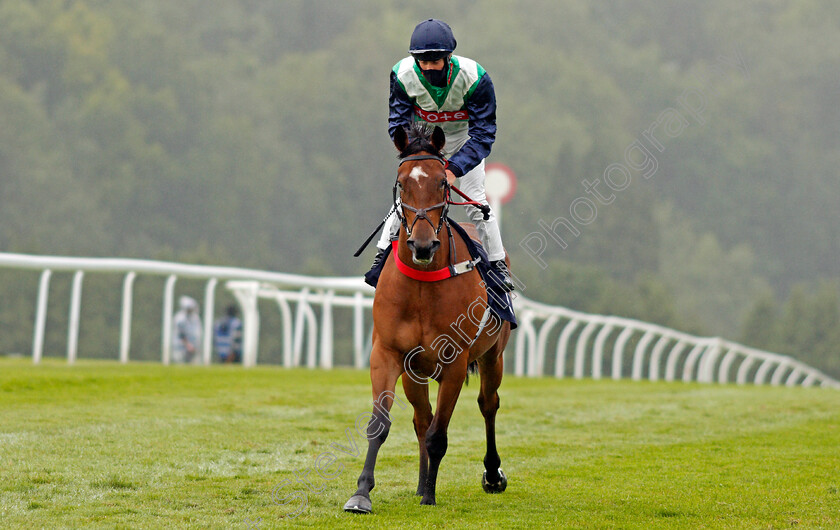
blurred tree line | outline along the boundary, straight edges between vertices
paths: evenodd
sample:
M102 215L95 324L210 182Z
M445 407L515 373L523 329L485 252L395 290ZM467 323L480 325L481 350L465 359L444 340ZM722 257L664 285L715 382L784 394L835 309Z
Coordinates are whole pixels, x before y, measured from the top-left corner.
M411 30L418 21L432 16L450 21L459 40L458 52L476 59L489 71L497 88L499 132L491 159L514 167L520 181L517 196L504 208L504 237L527 297L586 311L624 315L703 334L719 335L789 354L840 376L840 235L840 149L836 146L840 130L840 4L829 0L790 2L700 0L521 0L431 0L420 5L400 0L199 0L123 2L100 0L0 0L0 251L56 255L120 256L239 266L312 274L361 274L370 260L353 260L351 254L387 210L396 155L386 135L388 72L405 53ZM0 350L21 349L30 342L35 280L30 273L0 274ZM101 338L118 321L116 296L85 286L87 350L114 351L115 340ZM561 249L550 236L540 256L544 269L520 243L556 219L587 215ZM160 323L151 310L160 300L150 297L147 321L137 322L152 357ZM605 170L618 162L631 170L624 186L606 187ZM598 211L574 210L577 198L587 198ZM647 161L627 151L637 141L648 151ZM600 199L586 188L598 178ZM49 344L60 352L62 338L56 335ZM691 114L688 93L699 113Z

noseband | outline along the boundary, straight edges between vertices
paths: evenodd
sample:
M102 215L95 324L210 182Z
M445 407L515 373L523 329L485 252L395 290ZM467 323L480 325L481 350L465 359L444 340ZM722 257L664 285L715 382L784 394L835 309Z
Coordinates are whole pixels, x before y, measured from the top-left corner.
M444 200L441 202L426 208L416 208L402 202L401 197L399 206L397 202L397 189L399 185L398 178L393 188L393 200L396 213L406 231L409 238L417 221L422 219L428 222L433 229L436 237L442 229L448 209L450 189L448 181L445 181L445 191ZM400 166L405 163L410 161L427 160L436 160L444 166L447 164L444 159L435 155L411 155L400 160ZM436 228L427 215L428 212L441 207L442 211L438 224ZM415 213L415 217L410 227L401 208Z

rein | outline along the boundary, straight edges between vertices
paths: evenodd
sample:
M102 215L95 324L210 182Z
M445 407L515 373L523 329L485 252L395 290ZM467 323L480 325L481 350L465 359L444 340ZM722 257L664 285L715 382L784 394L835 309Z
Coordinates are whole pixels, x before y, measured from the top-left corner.
M473 206L479 209L483 213L484 220L488 220L489 218L490 207L488 206L473 200L465 194L459 189L453 185L449 185L449 187L463 197L467 201L463 202L454 202L449 198L449 194L447 189L447 200L448 204L452 205L467 206Z

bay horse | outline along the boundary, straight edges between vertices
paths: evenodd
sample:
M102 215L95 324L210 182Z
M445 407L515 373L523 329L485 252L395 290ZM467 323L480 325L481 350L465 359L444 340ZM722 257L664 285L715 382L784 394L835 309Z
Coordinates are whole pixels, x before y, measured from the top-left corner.
M363 469L357 481L358 489L343 507L348 512L368 513L373 509L369 493L374 487L374 469L378 452L388 435L391 425L390 410L396 398L395 385L401 374L404 393L414 410L413 424L419 445L419 475L416 495L422 496L421 505L435 505L438 470L448 446L447 428L469 369L476 366L480 377L478 404L485 421L486 447L482 485L487 493L497 493L506 490L507 480L501 468L495 440L495 418L499 403L498 389L502 380L504 364L503 352L511 333L510 323L497 318L494 326L485 326L489 312L487 292L477 270L462 266L461 273L441 281L422 281L413 277L433 276L449 268L453 256L470 258L466 244L451 228L446 215L450 188L444 172L445 162L441 154L446 137L438 126L430 133L427 129L415 126L408 132L398 127L393 141L401 157L393 195L401 225L398 239L381 272L373 303L373 328L370 370L374 406L366 433L369 444ZM433 415L429 399L429 377L439 383L436 407ZM480 322L474 315L477 306L484 312ZM448 241L442 244L439 235Z

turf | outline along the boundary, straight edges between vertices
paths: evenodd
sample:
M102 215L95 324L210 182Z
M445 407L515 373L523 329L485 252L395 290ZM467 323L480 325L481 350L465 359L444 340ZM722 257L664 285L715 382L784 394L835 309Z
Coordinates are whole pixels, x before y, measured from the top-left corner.
M11 528L151 528L174 527L231 528L333 527L444 528L835 528L840 527L840 392L821 389L507 378L502 385L498 443L509 485L505 494L485 495L480 485L484 447L482 420L476 404L477 380L464 390L450 426L449 449L440 470L437 507L420 506L416 496L417 450L409 408L393 410L394 427L379 457L371 516L346 515L340 508L354 490L366 446L354 431L354 421L371 406L368 374L355 370L313 371L276 368L193 367L82 361L71 367L53 360L34 367L27 360L0 359L0 526ZM359 455L353 455L351 440L358 444Z

